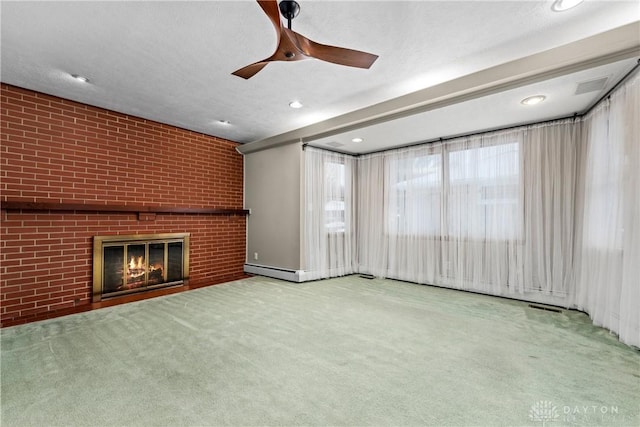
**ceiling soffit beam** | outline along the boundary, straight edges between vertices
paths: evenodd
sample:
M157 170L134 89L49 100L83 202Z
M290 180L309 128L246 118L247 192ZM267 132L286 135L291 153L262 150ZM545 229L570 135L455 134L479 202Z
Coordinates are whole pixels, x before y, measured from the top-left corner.
M364 108L271 137L241 145L236 148L241 154L245 154L291 143L305 142L443 107L568 74L635 57L640 56L640 20L630 24L552 49L483 70Z

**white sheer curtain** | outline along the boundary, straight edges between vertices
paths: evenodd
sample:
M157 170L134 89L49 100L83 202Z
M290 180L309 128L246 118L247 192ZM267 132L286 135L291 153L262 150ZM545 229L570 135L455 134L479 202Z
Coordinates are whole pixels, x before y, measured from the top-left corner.
M520 155L523 143L523 130L512 131L498 132L452 141L446 143L444 199L445 218L441 250L443 258L443 276L437 283L457 288L474 290L497 295L511 294L522 291L518 273L520 247L522 243L522 223L523 207L520 195L522 175L520 164Z
M439 271L440 252L435 250L441 236L442 196L442 146L427 145L414 148L389 152L385 155L384 184L385 191L384 212L385 222L377 227L377 231L385 234L388 258L378 262L382 265L386 265L386 276L400 279L423 283L434 280Z
M501 295L526 294L532 300L564 304L572 278L574 194L576 175L576 134L574 123L569 121L493 133L359 157L358 162L358 261L360 271L380 276Z
M354 191L355 161L353 157L307 147L304 154L305 164L305 190L304 199L305 207L304 224L305 270L306 278L311 280L322 278L339 276L353 273L355 256L354 246L355 238L354 216L355 212Z
M367 155L366 159L357 158L357 215L356 219L357 229L357 263L359 272L382 277L387 277L388 242L385 233L381 232L381 228L386 221L385 198L385 188L384 184L385 172L384 154Z
M522 263L523 282L526 291L535 291L561 298L555 302L569 307L573 281L576 204L576 185L578 181L579 159L583 145L580 140L580 121L566 120L547 124L530 126L526 128L522 155L523 181L522 194L524 201L524 224Z
M640 77L636 76L615 92L601 104L583 121L587 148L584 172L584 193L580 263L577 273L576 305L589 313L595 324L603 326L617 333L623 342L640 347L640 131L639 127L640 107Z
M583 120L564 120L362 156L357 158L308 148L305 157L305 230L306 266L311 278L328 277L357 272L398 279L580 308L591 315L595 323L618 333L622 342L640 346L640 119L640 77L636 75L597 107Z

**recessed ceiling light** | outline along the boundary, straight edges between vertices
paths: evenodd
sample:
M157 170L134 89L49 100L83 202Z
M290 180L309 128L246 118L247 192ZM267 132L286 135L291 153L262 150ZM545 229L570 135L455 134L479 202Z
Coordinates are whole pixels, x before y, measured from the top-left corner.
M556 0L553 4L551 8L553 11L560 12L570 9L578 5L584 1L585 0Z
M357 137L355 138L354 139L353 137L352 142L357 143L363 142L363 138Z
M230 125L231 123L227 120L218 120L218 123L224 125Z
M75 79L79 81L84 83L88 83L89 81L89 79L87 77L76 74L72 74L71 76Z
M531 96L526 98L521 101L522 104L527 105L535 105L545 100L547 98L543 95L538 95L534 96Z
M291 108L298 109L303 107L303 104L299 101L296 100L289 103L289 105Z

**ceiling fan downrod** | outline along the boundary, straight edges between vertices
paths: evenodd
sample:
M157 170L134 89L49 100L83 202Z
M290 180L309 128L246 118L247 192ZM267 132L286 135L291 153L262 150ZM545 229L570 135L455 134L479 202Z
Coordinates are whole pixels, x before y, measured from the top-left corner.
M291 23L293 18L294 18L299 14L300 10L300 6L296 1L292 0L282 0L279 4L279 8L281 13L286 20L287 18L288 28L290 31L292 28Z

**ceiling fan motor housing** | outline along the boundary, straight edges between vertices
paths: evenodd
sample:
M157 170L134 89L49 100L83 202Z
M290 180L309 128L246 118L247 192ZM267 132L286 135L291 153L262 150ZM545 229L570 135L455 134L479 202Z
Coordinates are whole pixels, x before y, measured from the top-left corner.
M287 19L288 24L288 28L291 29L291 23L292 19L298 15L300 11L300 6L296 1L292 0L282 0L279 4L279 8L281 13L285 19Z
M299 14L300 10L300 6L296 1L290 0L282 0L279 5L279 10L280 8L281 13L286 19L290 20L294 18Z

